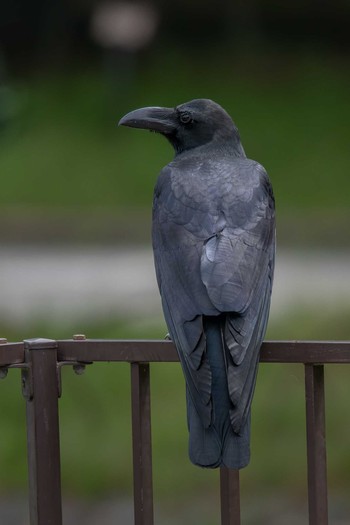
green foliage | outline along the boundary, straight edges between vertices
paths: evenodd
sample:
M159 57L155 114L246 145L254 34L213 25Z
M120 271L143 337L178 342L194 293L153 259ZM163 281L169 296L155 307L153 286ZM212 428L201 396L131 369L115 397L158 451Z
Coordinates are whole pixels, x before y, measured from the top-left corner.
M173 105L195 97L209 97L217 100L231 113L240 129L247 155L258 160L267 168L273 181L279 211L321 209L331 210L348 209L349 178L348 173L350 163L347 134L350 111L348 96L350 77L348 72L327 62L321 63L316 61L275 63L262 58L260 65L234 62L231 67L215 58L186 62L175 56L171 59L156 58L146 70L140 70L134 82L122 89L111 79L93 72L47 77L18 81L13 87L17 105L17 115L9 129L3 131L0 143L0 172L2 176L1 207L85 208L106 209L149 207L157 171L172 158L171 148L162 139L141 131L137 132L116 127L119 117L132 108L144 105Z

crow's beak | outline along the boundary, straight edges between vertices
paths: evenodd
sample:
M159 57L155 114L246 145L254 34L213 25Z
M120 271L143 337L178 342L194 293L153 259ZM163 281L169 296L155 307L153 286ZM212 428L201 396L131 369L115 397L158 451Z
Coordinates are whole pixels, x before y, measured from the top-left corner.
M130 112L121 118L118 125L122 125L135 128L149 129L150 130L161 133L168 134L172 133L176 129L175 114L174 109L170 108L154 107L145 107Z

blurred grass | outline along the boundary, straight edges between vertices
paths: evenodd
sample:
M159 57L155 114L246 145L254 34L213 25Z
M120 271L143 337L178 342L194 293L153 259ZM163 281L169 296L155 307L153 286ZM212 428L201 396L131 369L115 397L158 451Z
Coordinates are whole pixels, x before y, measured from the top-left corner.
M62 462L63 485L66 493L92 498L116 492L120 495L130 494L132 487L131 464L130 388L129 367L125 364L95 364L87 367L85 374L79 378L68 368L63 370L63 395L60 401ZM252 425L252 460L249 468L244 470L241 475L243 491L250 492L280 489L301 498L306 486L304 390L303 366L298 365L261 364L253 406ZM199 469L191 465L188 459L184 380L179 364L153 364L151 370L154 476L156 498L171 501L175 490L179 497L188 498L193 493L217 493L218 472ZM0 382L0 412L2 416L2 429L0 443L0 491L26 487L25 418L24 402L20 393L20 377L18 371L11 370L6 381ZM336 491L348 483L350 426L346 423L347 405L350 394L349 368L345 366L326 366L326 387L328 452L330 487ZM349 311L333 317L322 313L318 316L305 311L289 315L287 319L277 321L269 327L268 338L349 339L348 323ZM128 320L99 326L80 326L79 330L87 333L89 337L124 338L163 338L165 326L143 326ZM43 325L23 328L23 332L10 334L15 339L34 336L61 338L70 337L73 332L70 326L55 327ZM3 325L0 333L9 333Z
M144 132L116 128L119 117L132 108L144 105L174 105L195 97L210 97L222 104L232 115L240 129L247 155L258 160L267 168L273 182L279 211L327 211L348 213L349 176L350 158L347 138L350 109L348 102L350 75L348 68L328 60L282 61L246 61L228 63L219 59L203 62L203 58L185 61L175 56L171 60L158 58L138 72L134 82L121 91L111 80L95 71L36 77L13 82L13 93L17 106L17 116L7 130L3 131L0 143L0 171L2 178L0 205L3 209L23 207L102 209L150 207L156 175L160 168L172 158L172 151L162 138Z

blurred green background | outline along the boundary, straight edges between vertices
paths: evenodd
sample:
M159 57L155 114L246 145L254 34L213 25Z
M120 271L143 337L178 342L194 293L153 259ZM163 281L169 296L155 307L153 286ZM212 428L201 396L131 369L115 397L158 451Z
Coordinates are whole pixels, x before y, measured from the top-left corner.
M224 1L214 7L210 1L164 2L75 2L6 1L0 7L0 252L4 257L10 248L25 253L57 247L60 252L141 246L149 248L152 193L158 171L173 157L170 146L159 136L117 128L117 122L128 110L145 105L175 105L194 98L209 97L223 105L236 121L247 155L261 162L271 176L277 204L279 253L301 258L311 279L316 261L331 261L323 278L314 284L317 293L337 274L336 260L349 260L350 238L349 230L350 158L349 147L350 93L350 6L345 2L276 2L272 0ZM63 488L66 499L95 502L113 499L128 502L132 494L129 391L129 368L125 365L93 365L79 379L69 370L64 370L61 418ZM247 523L306 523L306 518L295 515L306 506L305 428L302 366L262 365L253 406L252 462L242 473L243 514ZM218 499L218 473L194 468L187 458L187 437L183 379L178 365L152 366L152 394L155 494L161 523L217 523ZM0 317L0 334L12 341L37 336L64 339L79 331L93 338L162 338L167 329L159 316L148 316L146 299L143 314L122 315L111 310L104 320L95 315L49 317L45 310L33 318ZM326 369L328 454L332 517L349 516L350 426L347 420L350 385L348 367L333 366ZM25 414L18 371L12 371L0 385L0 499L26 490ZM339 301L326 295L312 307L299 301L271 315L268 339L349 339L350 299ZM5 297L22 297L15 280ZM6 283L0 279L0 299ZM4 298L0 312L7 311ZM304 255L312 253L312 264Z

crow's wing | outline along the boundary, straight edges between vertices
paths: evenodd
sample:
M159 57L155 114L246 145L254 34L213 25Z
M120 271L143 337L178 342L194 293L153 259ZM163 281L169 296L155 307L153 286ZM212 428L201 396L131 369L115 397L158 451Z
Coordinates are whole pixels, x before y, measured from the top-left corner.
M238 432L247 415L254 388L259 350L265 331L268 315L274 263L274 205L271 187L264 169L256 163L247 159L204 159L183 156L162 170L155 190L153 216L153 242L156 272L167 326L179 353L190 394L205 426L211 423L211 373L205 354L206 343L202 316L226 313L224 331L229 392L232 403L231 420L234 430Z
M248 415L255 384L260 348L265 332L268 319L274 267L275 243L274 202L271 187L264 169L258 164L249 161L240 166L241 184L238 188L240 199L233 199L226 213L228 218L225 229L218 235L209 238L204 245L201 260L201 275L211 301L220 312L228 312L225 321L224 336L227 353L227 369L229 394L232 402L232 408L230 412L232 427L238 433ZM258 177L259 185L250 182L252 173Z

